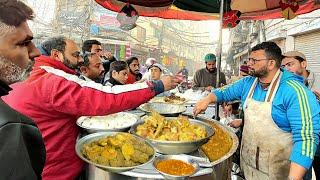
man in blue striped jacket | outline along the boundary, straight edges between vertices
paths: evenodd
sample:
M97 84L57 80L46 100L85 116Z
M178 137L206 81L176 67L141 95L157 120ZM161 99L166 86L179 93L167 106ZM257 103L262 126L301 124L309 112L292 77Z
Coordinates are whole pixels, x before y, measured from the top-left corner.
M319 117L320 108L315 96L303 83L303 78L280 68L282 58L283 58L281 50L274 42L263 42L253 48L248 61L251 76L246 77L226 87L214 90L205 98L197 103L194 109L194 114L196 115L207 108L210 103L219 102L227 102L235 100L241 100L245 114L243 135L241 151L241 167L247 180L256 179L289 179L300 180L311 165L315 151L319 142L320 116Z

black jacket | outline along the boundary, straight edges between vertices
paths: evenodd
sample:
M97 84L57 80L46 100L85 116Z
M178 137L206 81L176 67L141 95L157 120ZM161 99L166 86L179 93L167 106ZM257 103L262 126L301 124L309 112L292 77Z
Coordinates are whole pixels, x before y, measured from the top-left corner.
M21 114L11 108L0 99L0 179L13 180L21 179L26 180L41 179L41 175L45 162L46 155L45 146L41 135L39 130L36 125L32 120ZM0 96L6 95L10 89L7 85L0 81Z

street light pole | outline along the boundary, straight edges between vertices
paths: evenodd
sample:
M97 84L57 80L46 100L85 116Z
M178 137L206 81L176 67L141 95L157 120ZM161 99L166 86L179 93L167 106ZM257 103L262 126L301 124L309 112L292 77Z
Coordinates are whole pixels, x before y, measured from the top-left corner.
M220 7L220 21L219 38L217 52L217 65L216 88L220 87L220 73L221 69L222 51L222 34L223 18L223 14L224 0L221 0ZM215 120L220 120L219 113L219 103L216 103L215 108Z

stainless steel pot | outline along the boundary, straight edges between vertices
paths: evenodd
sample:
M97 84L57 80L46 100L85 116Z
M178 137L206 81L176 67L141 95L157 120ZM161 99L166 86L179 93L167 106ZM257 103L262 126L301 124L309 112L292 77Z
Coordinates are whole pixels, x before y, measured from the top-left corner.
M155 111L164 116L177 116L182 113L186 111L186 107L183 105L172 104L162 103L147 103L140 105L139 108L140 109L145 112L150 113L153 111Z
M98 164L94 162L91 161L85 157L84 156L81 151L83 147L84 144L90 143L98 140L105 137L117 134L117 132L100 132L98 133L90 134L81 138L81 139L77 141L75 149L76 149L76 154L84 161L99 168L103 169L109 172L112 172L117 173L132 170L132 169L140 167L152 162L154 160L155 156L155 151L151 144L146 141L143 139L135 135L133 135L137 140L142 141L144 142L154 150L154 152L153 156L149 157L149 160L145 163L136 166L124 167L115 167Z
M146 139L157 151L158 152L164 154L177 154L190 153L197 150L200 146L206 143L214 133L214 129L208 124L207 123L192 119L189 119L190 123L199 125L200 126L204 127L207 133L207 137L198 140L192 141L164 141L158 140ZM132 128L128 131L131 133L137 135L136 132L138 126L144 123L144 121L138 123L131 127ZM174 118L165 118L169 120ZM145 118L147 117L143 117L142 120Z
M140 119L140 117L134 114L125 112L121 112L119 113L113 114L105 116L83 116L77 119L76 124L84 130L90 134L90 133L103 132L127 132L131 127L133 125ZM124 125L120 127L108 128L104 128L102 127L98 128L87 126L84 125L85 121L87 121L93 118L103 118L103 120L107 121L111 119L121 121L126 119L123 118L128 118L128 117L135 120L132 121L132 123L127 123Z

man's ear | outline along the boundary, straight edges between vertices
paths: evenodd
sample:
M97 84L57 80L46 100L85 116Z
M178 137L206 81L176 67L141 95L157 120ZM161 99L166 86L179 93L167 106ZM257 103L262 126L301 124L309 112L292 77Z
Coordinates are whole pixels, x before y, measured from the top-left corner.
M112 78L117 72L114 70L112 70L111 75Z
M86 74L87 72L87 68L85 66L81 66L80 68L80 72L83 74Z
M276 67L276 60L270 60L269 59L268 64L270 64L269 69L270 67L270 70Z
M53 49L52 48L50 57L53 59L58 60L56 61L61 61L62 63L62 56L61 58L62 54L60 51L59 51L55 49Z
M305 68L307 67L307 61L302 61L301 64L302 67Z

